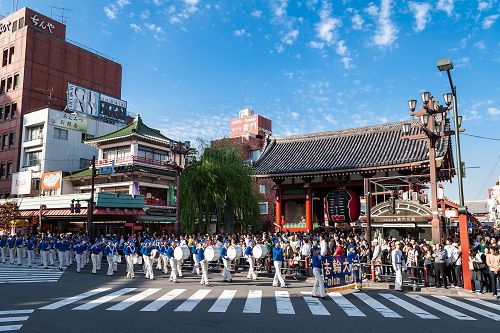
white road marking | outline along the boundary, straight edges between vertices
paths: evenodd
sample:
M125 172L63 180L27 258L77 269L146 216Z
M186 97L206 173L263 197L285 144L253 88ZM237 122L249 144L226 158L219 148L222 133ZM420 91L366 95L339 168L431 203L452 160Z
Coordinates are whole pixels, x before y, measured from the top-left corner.
M256 314L260 313L261 309L262 290L249 290L248 294L243 311L243 313L251 313Z
M236 293L236 290L224 290L208 312L222 313L226 312L230 304Z
M29 316L20 316L18 317L0 317L0 322L9 322L24 321L28 320Z
M384 305L367 294L363 293L354 293L354 295L383 316L387 318L402 318L399 314L388 308Z
M313 315L328 316L331 314L328 311L318 298L316 298L312 297L310 292L308 293L306 292L302 292L303 297L310 310Z
M500 315L487 311L472 305L452 298L447 296L439 295L433 295L433 297L435 297L462 308L486 317L496 321L500 321Z
M187 290L185 289L175 289L170 291L156 300L152 302L140 310L141 311L148 311L152 312L157 311L176 297L182 293Z
M106 310L117 311L121 311L129 307L147 297L161 290L160 288L149 288L144 291L129 298L111 307L106 309Z
M97 294L112 289L110 288L97 288L72 297L67 298L40 308L40 309L47 310L53 310L75 302L92 296Z
M400 306L404 309L412 313L421 318L426 319L439 319L438 317L412 304L400 298L399 298L392 294L386 293L387 294L381 293L379 295Z
M288 291L275 291L275 293L276 305L278 314L295 314L295 313Z
M366 317L366 315L362 312L348 300L341 294L337 292L331 292L327 294L342 308L342 309L348 316L355 317Z
M19 330L22 328L22 325L10 325L8 326L0 326L0 332L14 331Z
M103 304L128 293L137 289L138 288L124 288L109 294L76 307L71 310L88 310Z
M419 295L411 294L407 294L407 296L411 298L437 310L450 316L459 320L476 320L475 318L471 317L446 306L431 300L423 297Z
M0 311L0 315L7 315L22 314L26 314L33 313L34 311L34 309L27 309L23 310L12 310Z
M500 311L500 305L493 303L485 301L485 300L473 298L465 298L466 300L471 301L484 306L492 308L496 310Z
M189 312L193 310L201 301L205 297L210 293L211 289L200 289L180 305L173 311L178 312Z

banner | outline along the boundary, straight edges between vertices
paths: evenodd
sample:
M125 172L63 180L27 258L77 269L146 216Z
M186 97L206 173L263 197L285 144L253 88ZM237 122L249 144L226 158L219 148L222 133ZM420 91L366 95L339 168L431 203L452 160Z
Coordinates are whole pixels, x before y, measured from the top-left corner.
M108 119L122 123L126 123L127 117L127 102L102 94L100 96L100 107L99 116L102 118Z
M169 190L170 204L172 206L174 206L176 203L175 193L174 186L169 186Z
M30 194L31 190L31 183L32 171L30 170L28 171L20 172L12 174L12 184L11 193L14 195L19 195Z
M74 130L79 131L85 133L87 132L87 119L73 114L51 110L50 109L49 118L49 124L60 127Z
M51 189L59 189L61 188L62 176L62 171L55 171L53 172L46 172L42 174L41 183L41 188L42 190Z
M323 277L326 289L339 288L339 287L348 288L354 288L356 284L361 284L361 273L359 255L352 256L354 257L342 256L322 256Z
M67 104L67 110L88 114L97 117L98 117L99 113L99 93L95 91L68 83Z

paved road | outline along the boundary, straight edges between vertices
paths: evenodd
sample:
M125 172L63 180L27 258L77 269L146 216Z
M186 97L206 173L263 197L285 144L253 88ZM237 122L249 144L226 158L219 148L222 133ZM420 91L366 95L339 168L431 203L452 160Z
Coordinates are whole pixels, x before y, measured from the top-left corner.
M3 296L0 301L0 331L9 329L25 332L66 332L70 326L72 332L83 332L109 330L152 332L199 329L207 332L233 332L237 330L246 332L271 331L281 332L285 329L291 332L307 330L369 330L375 332L393 332L397 331L414 332L435 332L466 331L472 329L493 330L499 327L500 317L500 302L493 300L477 300L472 296L468 299L394 292L385 290L368 290L357 292L330 293L327 301L309 297L310 286L303 282L291 282L290 288L272 288L270 278L262 278L254 282L237 275L232 284L223 284L218 273L210 273L212 287L199 286L199 277L186 276L177 284L168 283L168 277L161 275L155 280L146 280L139 273L135 279L126 279L123 275L108 277L103 270L99 275L91 275L87 266L81 274L68 269L56 283L1 285Z

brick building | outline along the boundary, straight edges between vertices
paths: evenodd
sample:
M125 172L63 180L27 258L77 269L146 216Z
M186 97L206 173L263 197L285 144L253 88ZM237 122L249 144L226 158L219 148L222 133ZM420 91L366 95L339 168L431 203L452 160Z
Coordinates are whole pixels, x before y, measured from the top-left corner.
M121 84L122 70L121 65L103 56L66 41L66 25L27 8L23 8L0 20L0 133L1 137L0 164L4 173L0 175L0 197L6 197L10 195L12 173L19 171L22 135L22 117L26 114L47 107L62 111L66 106L68 82L95 90L116 98L121 98Z

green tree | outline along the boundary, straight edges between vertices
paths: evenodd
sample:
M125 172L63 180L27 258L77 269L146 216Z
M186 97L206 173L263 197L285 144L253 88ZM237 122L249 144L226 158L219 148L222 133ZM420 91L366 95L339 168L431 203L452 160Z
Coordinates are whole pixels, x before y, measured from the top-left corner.
M181 228L183 232L207 231L211 220L215 216L217 232L223 230L229 233L233 232L235 223L239 223L245 230L251 225L253 231L258 227L259 211L258 203L259 199L254 190L254 182L252 178L252 168L244 164L237 149L225 146L205 147L200 157L192 163L191 167L184 171L181 177Z
M17 202L14 200L7 200L0 204L0 230L8 230L10 227L10 221L19 217L19 214Z

